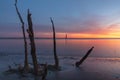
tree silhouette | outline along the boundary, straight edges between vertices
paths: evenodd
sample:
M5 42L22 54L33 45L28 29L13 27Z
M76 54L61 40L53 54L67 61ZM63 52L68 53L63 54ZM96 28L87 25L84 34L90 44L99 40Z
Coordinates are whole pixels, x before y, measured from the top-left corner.
M51 17L50 19L52 24L53 36L53 45L54 53L55 65L55 66L57 70L59 66L59 62L56 49L56 35L55 30L54 23Z
M31 14L28 8L27 21L28 19L28 27L27 31L29 35L30 43L31 47L31 51L32 59L34 67L34 72L37 76L38 74L38 64L36 54L36 49L34 39L34 34L32 21Z
M15 6L17 14L22 25L22 29L24 42L25 55L24 66L24 70L27 71L28 71L29 67L28 62L28 56L27 45L26 34L25 33L24 22L20 13L17 7L17 0L15 0Z

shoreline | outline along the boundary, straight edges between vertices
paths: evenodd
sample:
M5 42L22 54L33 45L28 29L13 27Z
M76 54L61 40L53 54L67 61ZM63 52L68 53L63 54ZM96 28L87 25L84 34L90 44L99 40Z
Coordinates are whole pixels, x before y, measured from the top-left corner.
M48 74L46 79L49 80L119 80L120 78L120 72L119 74L120 66L119 68L120 62L120 58L112 59L114 58L90 58L90 57L79 67L81 68L76 68L74 65L74 64L78 59L79 58L74 58L76 59L69 57L71 58L60 58L60 65L62 69L61 71L48 71ZM18 63L23 63L23 61L24 57L22 56L7 56L0 59L1 66L0 64L0 72L4 72L3 71L8 69L8 65L14 66L13 62ZM0 77L2 80L21 80L18 75L13 74L12 76L12 74L7 77L4 77L7 75L2 75L2 73L0 73L1 74ZM44 57L39 57L39 63L45 63L47 60L47 63L52 64L53 62L52 58L48 57L46 59L45 55ZM24 79L30 80L34 80L34 77L30 75L27 76L29 77L23 77L23 79L26 78ZM39 80L41 80L40 77ZM31 61L30 59L29 61Z

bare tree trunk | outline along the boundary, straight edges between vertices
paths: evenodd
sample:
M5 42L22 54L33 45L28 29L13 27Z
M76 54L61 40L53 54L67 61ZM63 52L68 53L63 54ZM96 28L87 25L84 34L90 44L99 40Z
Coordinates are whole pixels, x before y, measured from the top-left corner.
M25 33L24 22L17 7L17 0L15 2L15 6L17 14L19 18L22 25L22 29L24 42L25 55L24 66L24 70L27 71L28 71L29 67L28 62L28 55L27 46L27 42Z
M31 53L34 67L34 72L37 76L38 74L38 66L36 54L36 49L34 39L34 34L32 21L31 14L29 11L29 8L28 10L28 14L27 18L28 22L28 31L27 29L28 32L31 44Z
M78 62L77 61L75 65L77 66L75 67L79 67L79 65L81 65L88 56L92 51L94 47L93 47L91 48L90 48L83 58Z
M68 37L66 33L65 35L65 39L69 38Z
M55 30L54 23L51 17L50 19L52 24L53 34L53 45L54 53L55 65L55 66L57 70L59 66L59 62L56 50L56 35Z

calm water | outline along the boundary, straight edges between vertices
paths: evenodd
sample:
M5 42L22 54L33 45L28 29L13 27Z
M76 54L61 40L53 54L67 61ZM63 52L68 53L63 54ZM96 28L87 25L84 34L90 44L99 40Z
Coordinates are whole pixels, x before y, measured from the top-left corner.
M60 56L59 55L60 65L62 69L63 70L58 72L53 73L50 72L47 76L47 80L58 80L59 77L60 79L61 80L70 80L69 76L73 76L72 78L76 80L99 80L120 80L120 66L119 68L120 62L120 39L70 39L66 40L62 39L57 39L57 52ZM23 64L24 60L24 47L23 40L21 39L0 39L0 78L2 80L36 80L33 76L29 75L29 77L24 77L20 78L20 76L15 74L6 76L7 75L2 74L1 72L5 71L8 69L8 65L12 65L12 67L16 67L14 65L14 63ZM38 58L37 57L39 63L45 63L52 64L54 63L53 54L53 43L52 39L36 39L35 42L36 42L37 54L39 55ZM92 47L92 46L96 47L94 49L90 55L91 57L88 58L81 66L79 70L74 67L75 62L79 60L81 56L82 56L86 53L88 49ZM28 55L29 63L32 63L32 59L30 55L29 57ZM29 49L30 51L30 46ZM39 80L41 80L40 78ZM6 56L7 55L9 56ZM89 79L86 79L87 78Z
M87 51L87 50L93 46L95 47L90 56L93 57L120 57L120 39L67 39L69 40L61 39L57 39L57 51L58 55L63 56L83 56ZM4 54L9 55L7 54L12 55L23 55L24 53L24 47L23 40L21 39L0 39L0 54L2 55ZM42 55L52 55L53 53L53 44L52 39L36 39L35 42L36 42L37 54ZM28 43L29 45L29 40Z

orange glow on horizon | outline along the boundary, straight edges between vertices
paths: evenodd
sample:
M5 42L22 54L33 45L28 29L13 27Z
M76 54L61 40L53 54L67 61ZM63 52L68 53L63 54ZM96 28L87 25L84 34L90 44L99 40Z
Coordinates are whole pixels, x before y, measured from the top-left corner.
M67 33L67 38L120 38L120 32L113 32L105 34L99 33L101 34L97 34L93 33L95 34L85 33ZM40 33L40 34L36 36L38 37L42 37L47 38L45 37L50 38L52 37L52 33ZM56 33L56 37L59 38L65 38L66 37L66 33Z
M104 34L79 34L75 33L77 34L69 34L68 38L120 38L120 33L116 33L106 34L108 35Z
M120 38L120 24L118 25L119 24L115 24L101 29L97 29L93 31L92 32L88 31L81 33L75 32L77 33L73 32L66 32L68 33L61 32L57 32L56 35L57 38L65 38L67 33L67 38ZM43 33L39 32L35 34L37 35L35 36L40 37L46 37L51 38L52 36L52 32L45 32L47 33L43 32L41 32Z

